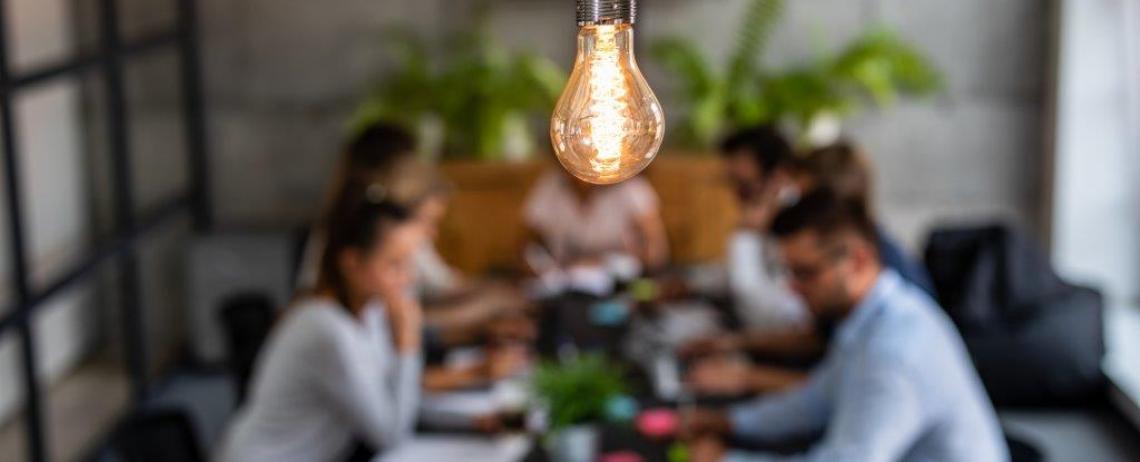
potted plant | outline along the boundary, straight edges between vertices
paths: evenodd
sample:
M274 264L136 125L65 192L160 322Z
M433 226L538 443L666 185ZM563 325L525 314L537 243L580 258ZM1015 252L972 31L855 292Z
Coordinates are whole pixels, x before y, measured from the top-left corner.
M597 448L597 431L596 424L606 418L613 401L624 396L626 386L621 371L599 354L587 354L559 363L550 362L541 364L533 377L534 395L547 413L547 448L553 460L560 462L593 462Z
M406 29L393 29L385 35L385 42L393 59L393 69L374 84L367 98L358 107L349 126L353 130L360 130L381 121L399 123L415 130L424 145L421 150L436 156L440 153L456 157L471 156L481 160L519 160L527 157L536 149L533 122L541 118L544 123L565 82L565 72L550 60L532 53L511 51L499 44L488 30L486 8L481 8L470 28L452 33L433 47L431 42Z
M651 48L651 56L678 80L684 115L673 141L686 147L709 148L726 130L764 123L775 123L787 127L802 145L827 144L839 135L841 118L853 115L868 102L881 106L889 105L902 96L920 96L929 94L941 88L941 76L920 52L894 34L884 29L868 31L834 55L823 54L818 58L787 70L765 69L757 63L769 35L783 11L783 0L752 0L744 15L736 47L725 70L714 69L692 43L680 38L668 38L655 42Z
M705 59L704 54L689 40L679 37L672 37L654 41L650 46L650 56L678 80L677 95L681 102L680 111L683 115L670 135L670 142L684 147L705 149L713 145L722 132L733 126L746 126L763 122L765 117L756 83L758 76L757 57L763 49L775 23L779 19L784 2L776 0L756 0L751 2L744 14L735 47L724 69L716 69Z

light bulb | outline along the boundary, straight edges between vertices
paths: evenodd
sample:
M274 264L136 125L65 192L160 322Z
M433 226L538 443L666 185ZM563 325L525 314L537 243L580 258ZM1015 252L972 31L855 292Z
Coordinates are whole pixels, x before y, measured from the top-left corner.
M646 82L635 61L633 49L633 26L636 8L635 0L577 0L578 22L577 53L573 70L563 92L556 105L551 121L551 139L556 156L565 169L581 180L596 184L612 184L628 179L643 170L655 158L664 137L664 113L658 100Z

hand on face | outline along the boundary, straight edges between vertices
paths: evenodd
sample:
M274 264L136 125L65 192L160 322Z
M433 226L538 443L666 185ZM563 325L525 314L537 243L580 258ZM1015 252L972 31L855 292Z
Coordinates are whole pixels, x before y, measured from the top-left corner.
M781 193L786 186L786 182L772 175L765 180L748 195L741 198L741 210L740 214L741 226L750 229L763 231L769 229L772 221L782 206L782 200Z
M366 265L368 278L375 292L384 302L391 320L398 350L409 351L419 348L422 328L422 312L419 302L412 295L414 278L411 263L411 255L424 238L422 227L406 224L393 228L388 234L383 244L367 257Z

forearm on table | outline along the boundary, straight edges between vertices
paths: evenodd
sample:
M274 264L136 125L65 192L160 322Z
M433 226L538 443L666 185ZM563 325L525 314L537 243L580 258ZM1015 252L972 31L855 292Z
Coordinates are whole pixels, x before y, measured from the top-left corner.
M430 325L435 339L444 347L448 347L475 343L479 338L482 332L478 325L466 325L436 326Z
M739 437L761 443L777 441L783 438L807 435L826 428L829 413L826 406L825 391L829 386L829 371L817 371L801 385L745 403L733 406L727 412L731 433Z
M479 300L471 300L461 305L445 308L431 308L425 314L425 324L435 331L439 339L446 345L456 345L474 342L483 334L483 329L493 316L493 307L487 303Z
M756 393L761 393L783 391L803 384L809 375L804 372L788 369L764 366L754 366L749 373L748 381L750 390Z
M459 368L437 367L429 368L423 372L423 388L428 391L433 392L448 391L466 387L481 383L484 379L484 375L479 366L469 366Z
M396 414L397 436L400 440L410 437L414 429L416 418L418 412L421 387L421 380L423 373L423 362L422 355L418 352L406 353L398 355L397 375L395 379L394 401Z
M748 332L743 335L742 343L746 349L755 353L805 356L818 355L824 351L824 343L813 329L804 327L789 329L784 331L767 333L759 332Z
M638 256L649 269L658 269L666 264L668 259L668 246L663 223L658 212L654 211L637 218L637 222L641 236L641 244Z

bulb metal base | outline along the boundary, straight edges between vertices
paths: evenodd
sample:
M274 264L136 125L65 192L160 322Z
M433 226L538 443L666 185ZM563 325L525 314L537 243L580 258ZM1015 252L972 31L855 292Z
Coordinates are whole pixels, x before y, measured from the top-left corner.
M636 0L576 0L577 24L581 26L589 24L636 23Z

